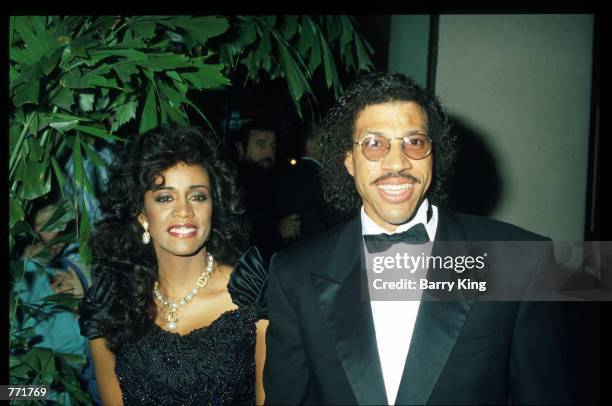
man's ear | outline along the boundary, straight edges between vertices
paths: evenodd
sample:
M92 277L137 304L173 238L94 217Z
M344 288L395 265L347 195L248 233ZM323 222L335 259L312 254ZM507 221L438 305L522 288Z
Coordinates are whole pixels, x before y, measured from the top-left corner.
M354 167L353 156L352 151L347 151L344 162L345 167L350 175L354 177Z

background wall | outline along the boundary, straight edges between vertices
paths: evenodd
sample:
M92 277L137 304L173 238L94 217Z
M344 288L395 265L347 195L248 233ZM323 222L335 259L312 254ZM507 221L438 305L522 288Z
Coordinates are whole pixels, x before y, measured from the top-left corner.
M439 35L435 92L457 121L459 132L467 138L466 148L476 152L455 180L461 187L457 192L468 190L474 198L486 203L480 207L476 199L475 206L486 215L516 224L558 240L583 240L588 150L592 62L593 15L547 15L441 15L439 19Z
M430 75L435 75L435 91L453 118L455 131L459 136L460 159L450 190L449 206L462 211L492 217L518 225L556 240L583 241L588 178L589 135L591 118L592 75L598 80L598 66L592 70L594 21L593 15L535 15L440 15L437 21L436 66L427 71L428 51L423 51L430 31L427 22L434 25L437 20L423 16L392 16L389 70L412 74L421 85L432 82ZM564 338L570 351L567 358L572 392L579 404L598 404L600 400L600 302L586 302L564 306L567 332ZM598 89L594 88L594 102L597 109ZM563 252L556 251L557 259L566 259ZM569 270L578 265L570 261ZM592 121L596 126L597 119L595 114Z
M427 15L392 15L391 22L389 44L389 59L388 68L389 72L398 72L410 75L414 78L416 82L425 87L427 85L428 73L429 33L431 16Z

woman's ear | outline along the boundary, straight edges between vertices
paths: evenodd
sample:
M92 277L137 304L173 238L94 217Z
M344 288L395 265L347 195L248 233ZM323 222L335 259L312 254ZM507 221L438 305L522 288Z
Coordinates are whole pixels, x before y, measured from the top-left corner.
M147 221L144 212L141 212L137 217L138 222L142 225Z

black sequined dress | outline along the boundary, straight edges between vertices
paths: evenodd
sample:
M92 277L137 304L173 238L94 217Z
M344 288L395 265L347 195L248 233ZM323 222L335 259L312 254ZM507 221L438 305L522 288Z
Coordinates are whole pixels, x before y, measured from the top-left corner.
M123 344L115 354L116 359L115 372L119 382L125 405L210 405L255 404L255 369L254 356L256 337L255 321L265 317L264 289L267 276L256 248L252 248L240 258L229 280L228 289L233 302L239 307L222 314L208 326L196 329L185 335L166 331L153 322L137 340ZM104 295L108 301L108 292L112 289L107 277L95 282L81 304L81 333L91 339L104 336L99 323L101 312L107 311L107 306L102 305Z

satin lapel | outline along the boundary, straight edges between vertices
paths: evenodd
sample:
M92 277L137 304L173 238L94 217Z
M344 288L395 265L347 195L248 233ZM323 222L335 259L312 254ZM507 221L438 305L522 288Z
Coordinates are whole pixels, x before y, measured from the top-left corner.
M474 301L460 298L455 301L446 301L422 300L420 306L397 397L396 404L423 404L427 403L452 350ZM451 214L439 208L438 213L438 226L431 256L439 255L444 256L453 254L452 250L447 245L443 248L436 244L435 241L466 241L466 236L463 227ZM428 279L442 280L440 275L449 275L435 270L427 274ZM428 293L423 292L424 298Z
M318 294L320 307L335 341L337 353L359 404L387 404L386 396L377 347L370 305L366 295L362 300L362 292L368 295L362 280L366 274L361 271L360 260L362 247L361 240L361 225L358 218L348 223L342 232L335 249L324 271L311 274L311 281Z

